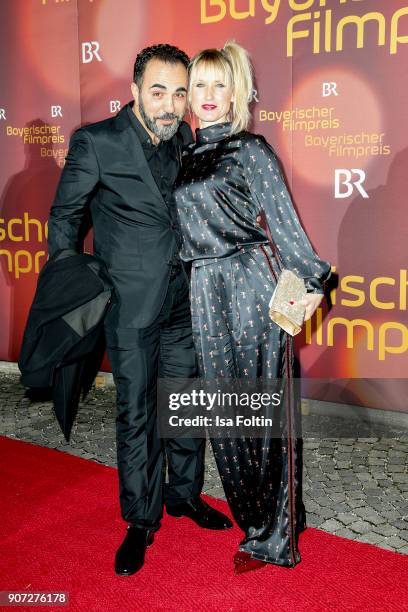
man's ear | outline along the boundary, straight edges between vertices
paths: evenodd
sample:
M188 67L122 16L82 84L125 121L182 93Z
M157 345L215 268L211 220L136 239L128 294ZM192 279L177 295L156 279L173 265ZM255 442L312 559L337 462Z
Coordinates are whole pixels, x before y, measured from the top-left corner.
M131 85L131 89L132 95L134 99L136 105L140 104L139 103L139 89L136 83L132 81Z

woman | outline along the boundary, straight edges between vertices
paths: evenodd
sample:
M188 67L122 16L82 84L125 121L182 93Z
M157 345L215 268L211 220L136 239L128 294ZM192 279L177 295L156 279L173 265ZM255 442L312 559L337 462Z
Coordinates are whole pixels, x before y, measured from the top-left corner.
M323 296L323 284L330 274L330 265L318 258L300 224L294 209L274 152L263 137L245 131L250 120L249 106L253 89L251 67L247 52L232 40L222 50L212 49L201 51L190 63L189 102L199 122L195 142L183 157L182 169L176 183L175 197L183 240L181 255L183 260L192 262L191 293L193 333L201 377L257 378L274 379L290 377L293 365L291 337L268 318L269 300L276 285L277 261L268 245L268 235L256 221L263 213L283 265L303 278L308 292L303 302L306 320L312 316ZM297 542L299 531L304 528L304 508L300 498L301 460L298 446L286 427L286 435L279 439L266 435L262 438L210 439L227 499L234 517L246 535L234 559L236 572L252 569L262 562L294 567L300 560ZM293 404L286 416L288 422L293 420Z

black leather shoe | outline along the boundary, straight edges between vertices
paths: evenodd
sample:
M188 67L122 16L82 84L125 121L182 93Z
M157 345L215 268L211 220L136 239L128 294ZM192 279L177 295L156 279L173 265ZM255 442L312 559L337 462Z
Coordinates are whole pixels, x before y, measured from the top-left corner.
M135 573L143 567L146 548L152 544L154 539L154 533L148 530L138 528L130 524L127 528L127 534L121 545L117 551L115 558L115 574L122 576L129 576Z
M180 517L185 516L190 518L199 526L203 528L215 530L222 530L232 528L233 524L229 518L220 512L214 509L205 502L199 497L176 505L166 505L166 509L168 514L174 517Z

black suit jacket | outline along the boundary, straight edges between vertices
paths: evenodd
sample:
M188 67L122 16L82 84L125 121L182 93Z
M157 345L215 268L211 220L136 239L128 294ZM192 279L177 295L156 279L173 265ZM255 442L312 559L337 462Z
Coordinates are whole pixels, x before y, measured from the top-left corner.
M177 249L175 223L169 204L165 202L151 173L136 131L131 123L125 105L115 117L81 128L74 133L71 139L69 150L49 217L48 234L48 246L50 255L60 248L69 248L81 252L84 234L92 223L94 232L94 254L105 262L115 288L115 301L105 323L111 341L119 345L132 344L136 334L131 331L148 326L158 316L166 294L169 279L171 258ZM182 146L192 142L191 130L186 123L181 123L176 139L175 154L180 160Z

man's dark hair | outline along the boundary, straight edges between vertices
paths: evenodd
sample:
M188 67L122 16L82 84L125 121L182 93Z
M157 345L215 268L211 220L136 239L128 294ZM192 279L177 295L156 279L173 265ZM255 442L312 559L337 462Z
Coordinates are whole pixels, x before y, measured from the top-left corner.
M189 64L189 58L186 53L174 46L167 44L159 44L157 45L151 46L144 49L137 55L134 67L134 81L140 88L142 81L146 66L149 60L156 59L173 64L180 62L187 68Z

